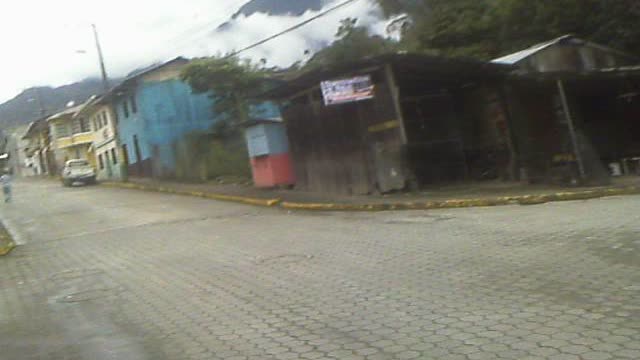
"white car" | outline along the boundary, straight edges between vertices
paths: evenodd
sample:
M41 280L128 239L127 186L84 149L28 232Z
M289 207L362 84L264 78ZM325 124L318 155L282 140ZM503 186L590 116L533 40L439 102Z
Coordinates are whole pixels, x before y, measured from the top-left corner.
M96 184L96 173L95 169L91 166L87 160L81 159L73 159L66 162L61 174L61 179L64 186L70 186L77 182L80 182L84 184Z

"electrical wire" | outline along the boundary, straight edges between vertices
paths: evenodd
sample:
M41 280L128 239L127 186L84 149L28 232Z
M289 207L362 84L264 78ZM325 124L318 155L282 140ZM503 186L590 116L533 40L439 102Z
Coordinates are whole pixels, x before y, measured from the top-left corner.
M334 11L358 1L359 0L347 0L316 15L308 19L277 33L257 42L236 51L234 51L224 57L225 59L233 57L264 44L288 33L298 29L316 20L325 16Z

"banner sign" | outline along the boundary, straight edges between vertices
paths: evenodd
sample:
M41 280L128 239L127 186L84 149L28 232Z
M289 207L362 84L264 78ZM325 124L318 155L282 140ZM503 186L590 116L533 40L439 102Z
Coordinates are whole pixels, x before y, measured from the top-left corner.
M325 105L333 105L370 99L374 98L374 86L372 83L370 76L361 76L351 78L332 81L325 81L321 82L321 87Z

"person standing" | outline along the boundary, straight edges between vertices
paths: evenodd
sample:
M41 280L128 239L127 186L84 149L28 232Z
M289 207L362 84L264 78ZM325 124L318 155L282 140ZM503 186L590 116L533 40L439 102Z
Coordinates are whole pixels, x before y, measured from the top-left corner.
M4 195L4 199L5 203L11 202L12 191L11 186L12 179L9 173L5 172L0 178L0 182L2 185Z

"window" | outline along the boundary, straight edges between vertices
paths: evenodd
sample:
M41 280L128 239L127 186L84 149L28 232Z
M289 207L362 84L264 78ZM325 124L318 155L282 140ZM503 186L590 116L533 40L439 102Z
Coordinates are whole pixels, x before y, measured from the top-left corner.
M125 100L123 103L123 107L124 117L127 118L129 117L129 111L128 102Z
M90 124L88 120L85 118L81 118L79 119L80 127L80 132L90 132L91 130Z
M103 154L99 154L98 157L99 163L99 167L100 169L104 169L104 165Z
M131 99L131 108L133 113L137 113L138 109L137 107L137 103L135 97L136 96L131 96L130 101Z
M118 162L116 153L116 149L114 147L112 150L111 148L111 151L112 161L115 166Z
M58 123L54 125L54 131L56 135L56 138L61 138L70 136L69 127L64 123Z
M101 113L103 120L103 126L108 126L108 119L106 111L104 111Z

